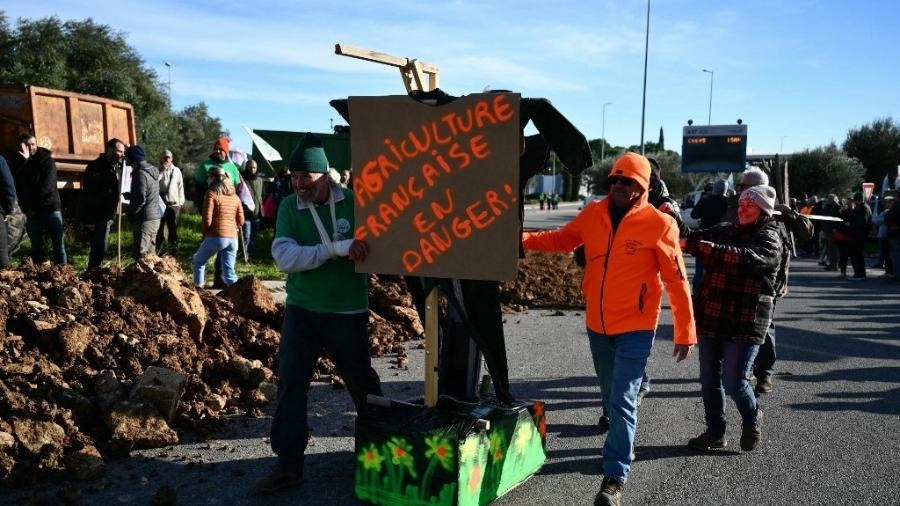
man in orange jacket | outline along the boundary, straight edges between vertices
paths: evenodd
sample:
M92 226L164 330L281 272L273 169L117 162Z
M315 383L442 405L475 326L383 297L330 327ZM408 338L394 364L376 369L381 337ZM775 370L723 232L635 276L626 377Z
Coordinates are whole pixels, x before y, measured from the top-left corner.
M605 476L594 504L618 506L630 470L637 417L637 395L646 364L651 351L660 312L663 282L668 294L674 318L674 357L680 362L689 355L697 340L690 291L679 241L679 231L675 219L648 204L648 190L651 170L648 159L635 153L626 153L615 162L609 175L610 191L608 198L590 203L574 220L558 231L524 234L525 249L569 252L584 243L586 263L582 286L586 303L586 321L591 353L600 383L604 406L610 419L610 428L603 450Z

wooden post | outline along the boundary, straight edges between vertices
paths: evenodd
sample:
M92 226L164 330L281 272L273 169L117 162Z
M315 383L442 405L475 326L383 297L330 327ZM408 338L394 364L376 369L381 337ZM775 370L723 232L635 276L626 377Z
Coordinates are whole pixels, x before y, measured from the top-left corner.
M336 54L391 66L398 68L407 93L418 90L425 91L432 91L438 88L439 67L416 60L336 43L335 48ZM433 287L426 299L426 306L424 327L425 331L425 348L426 352L424 378L425 388L424 397L425 406L434 406L438 398L438 354L440 291L439 287ZM427 85L425 79L427 75Z
M117 205L117 219L118 223L117 244L117 267L121 270L121 256L122 234L122 211L121 194L119 197L119 201Z
M438 398L438 348L440 297L440 291L439 287L434 287L430 292L426 299L425 332L425 350L426 354L425 358L424 385L425 390L424 394L425 406L434 406Z

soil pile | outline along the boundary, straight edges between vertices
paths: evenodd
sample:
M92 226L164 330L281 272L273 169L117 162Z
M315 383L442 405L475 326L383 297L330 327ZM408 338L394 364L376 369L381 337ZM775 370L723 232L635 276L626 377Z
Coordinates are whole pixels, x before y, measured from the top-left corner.
M174 259L150 257L120 271L114 268L95 270L79 278L70 266L35 265L27 259L19 269L0 271L0 485L15 485L66 472L83 480L103 476L104 457L127 454L132 449L165 446L177 443L185 429L212 430L221 414L255 414L275 396L277 380L275 374L283 307L275 304L266 288L256 278L245 278L218 295L196 289ZM522 261L517 281L501 285L501 299L506 311L531 307L581 307L580 272L568 256L537 253ZM423 329L401 277L372 275L370 286L370 342L373 356L396 354L399 366L407 361L405 341L422 338ZM344 386L339 373L326 356L318 362L314 379L329 381L336 387Z

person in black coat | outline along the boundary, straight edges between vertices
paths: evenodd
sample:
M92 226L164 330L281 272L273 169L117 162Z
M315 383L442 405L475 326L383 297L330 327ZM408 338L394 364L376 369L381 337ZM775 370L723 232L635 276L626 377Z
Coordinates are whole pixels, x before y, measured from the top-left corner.
M91 233L89 258L87 268L91 269L100 266L105 256L109 232L118 207L120 196L120 176L125 150L125 145L120 139L112 138L106 144L106 151L88 165L84 175L83 197L84 221L87 228Z
M5 269L9 264L9 251L7 223L8 216L13 213L16 206L16 202L17 198L13 179L11 171L4 157L0 156L0 269Z
M26 228L31 244L31 256L36 263L45 262L44 237L45 231L50 237L53 249L53 261L58 264L68 263L64 243L60 195L57 188L57 168L49 150L37 146L35 134L27 133L21 136L20 150L12 160L12 171L20 207L27 217Z

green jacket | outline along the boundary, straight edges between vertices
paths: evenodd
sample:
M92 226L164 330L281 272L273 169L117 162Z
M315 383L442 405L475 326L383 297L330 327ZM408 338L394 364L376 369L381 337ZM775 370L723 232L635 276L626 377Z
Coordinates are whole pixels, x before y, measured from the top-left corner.
M207 158L197 169L195 175L195 180L199 183L205 184L207 176L209 170L218 165L221 165L229 176L235 188L240 182L239 168L234 162L229 159L223 162L221 162L212 158Z

